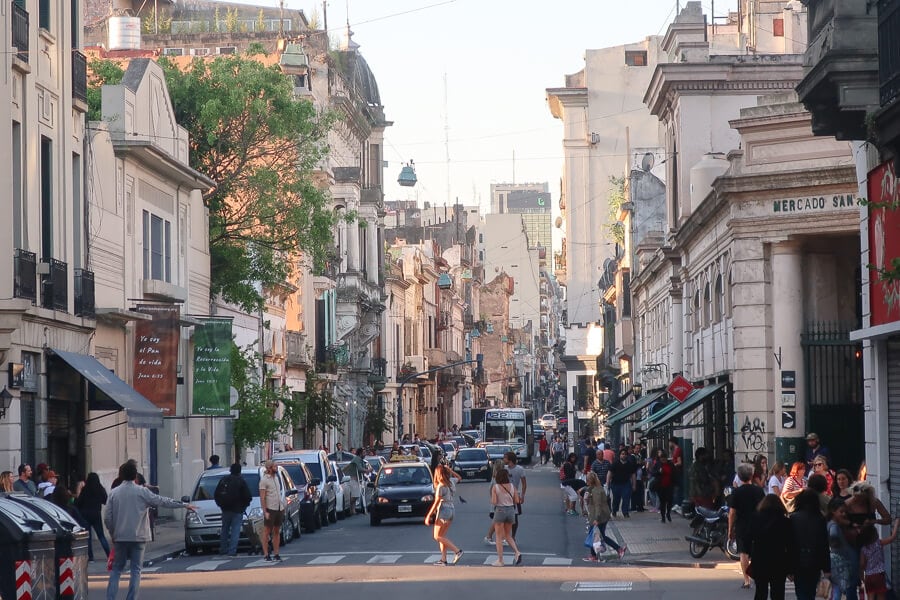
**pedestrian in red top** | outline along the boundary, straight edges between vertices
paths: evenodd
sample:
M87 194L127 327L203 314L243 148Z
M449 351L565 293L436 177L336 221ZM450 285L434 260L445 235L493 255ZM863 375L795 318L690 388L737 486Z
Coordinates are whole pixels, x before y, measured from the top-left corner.
M539 443L539 449L541 460L541 466L547 463L549 459L549 446L546 437L542 436Z
M674 468L665 451L660 449L658 452L658 459L651 472L651 477L655 479L654 490L659 499L659 513L661 518L661 522L672 521L671 516L674 488Z

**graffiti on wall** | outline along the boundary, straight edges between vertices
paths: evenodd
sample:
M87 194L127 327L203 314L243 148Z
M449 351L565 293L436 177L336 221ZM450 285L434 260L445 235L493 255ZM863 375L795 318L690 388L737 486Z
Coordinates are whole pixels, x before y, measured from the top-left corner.
M765 414L761 414L756 416L749 414L744 416L744 419L739 431L738 440L736 451L737 457L744 462L752 462L754 458L757 454L767 454L768 450L767 425L767 418Z

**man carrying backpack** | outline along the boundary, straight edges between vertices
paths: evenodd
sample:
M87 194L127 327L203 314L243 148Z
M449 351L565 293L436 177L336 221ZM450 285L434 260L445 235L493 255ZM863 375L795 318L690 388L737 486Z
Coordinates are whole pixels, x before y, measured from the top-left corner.
M220 535L220 554L234 557L237 553L237 546L242 525L244 512L251 502L251 493L249 487L241 475L241 464L235 463L230 466L230 473L220 480L214 492L214 499L216 503L222 510L222 527Z

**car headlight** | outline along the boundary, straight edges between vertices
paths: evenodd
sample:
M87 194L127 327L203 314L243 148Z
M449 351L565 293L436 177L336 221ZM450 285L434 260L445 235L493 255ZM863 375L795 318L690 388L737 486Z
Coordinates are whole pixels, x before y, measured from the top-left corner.
M186 524L191 525L199 525L203 523L198 513L192 511L188 511L186 515Z
M249 511L248 516L251 518L259 518L263 517L263 511L261 507L254 507Z
M384 497L378 497L376 500L377 503L381 504L385 504L390 503L390 500L388 498Z
M488 466L486 465L482 465L479 470L481 471L485 471L488 470Z
M423 502L431 502L434 500L434 496L429 494L422 497L421 500Z

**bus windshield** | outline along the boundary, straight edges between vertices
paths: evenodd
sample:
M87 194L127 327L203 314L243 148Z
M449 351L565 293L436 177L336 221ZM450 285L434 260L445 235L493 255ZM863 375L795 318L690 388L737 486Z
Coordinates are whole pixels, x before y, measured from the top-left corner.
M485 439L489 441L504 441L514 443L525 443L526 437L525 421L523 417L522 419L485 419Z

